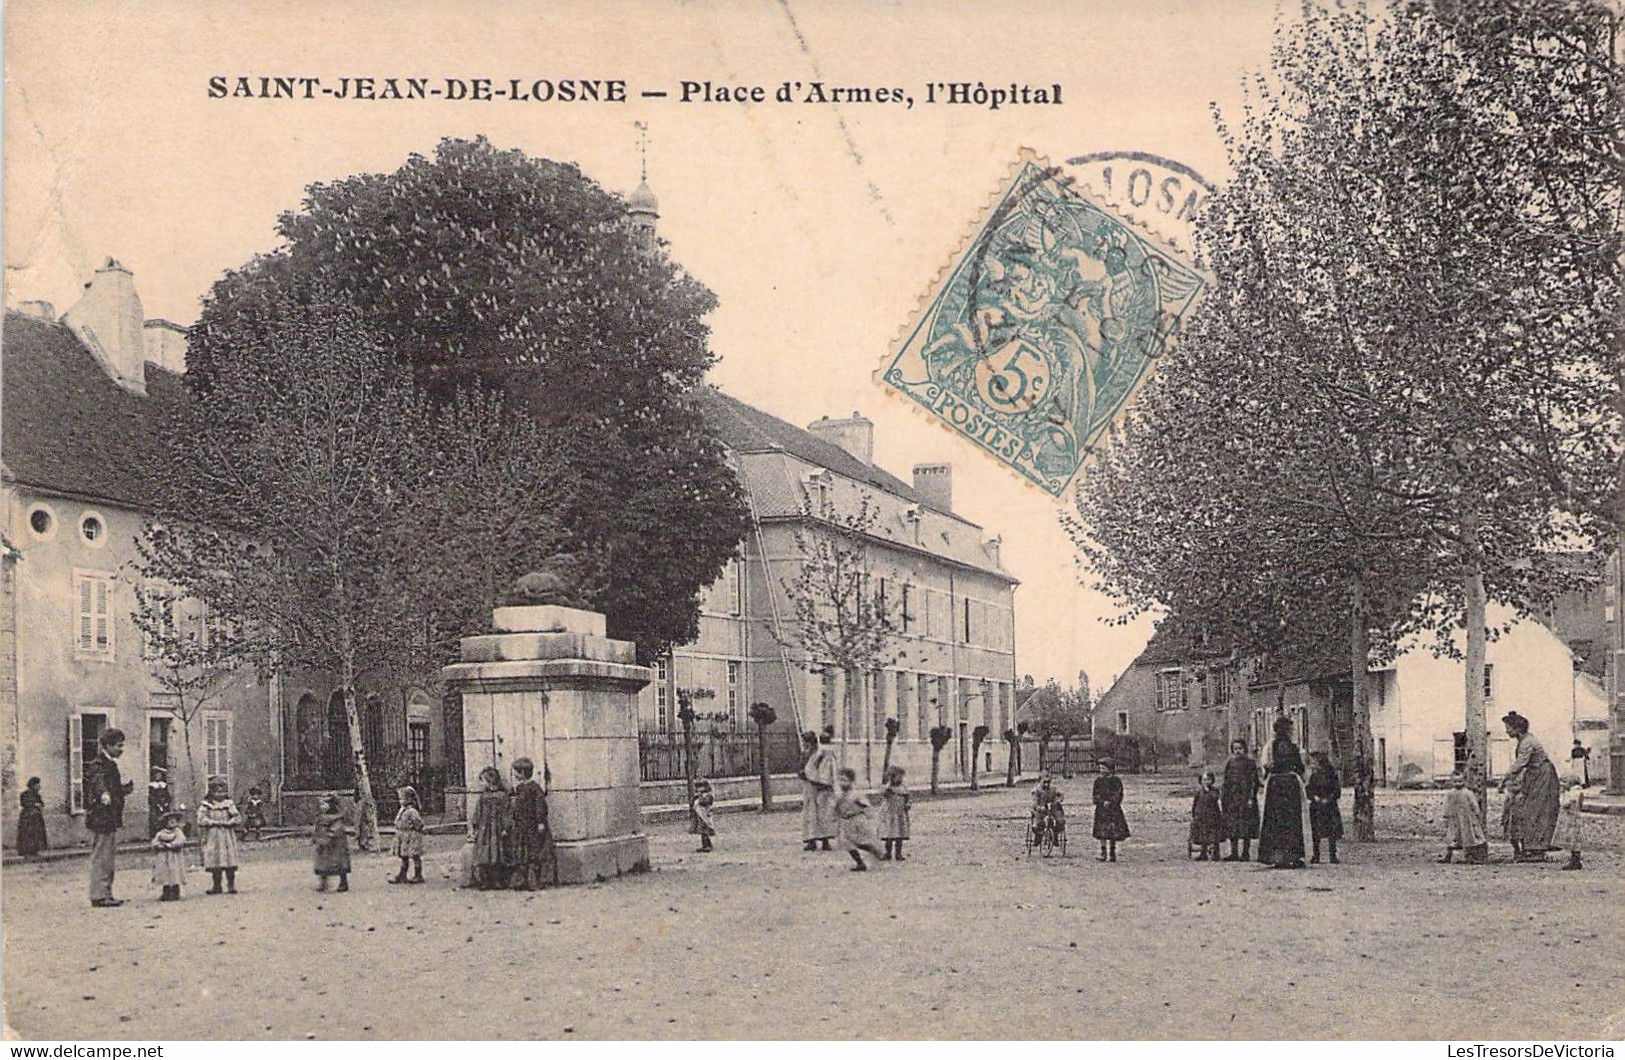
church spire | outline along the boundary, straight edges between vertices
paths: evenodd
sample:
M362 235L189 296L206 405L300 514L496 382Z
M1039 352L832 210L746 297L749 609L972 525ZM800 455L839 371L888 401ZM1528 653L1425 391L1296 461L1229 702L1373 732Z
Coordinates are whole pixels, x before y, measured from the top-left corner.
M647 249L653 250L657 244L658 201L649 187L647 179L647 125L639 120L634 126L639 130L640 150L640 183L627 200L629 222L634 233L640 237Z

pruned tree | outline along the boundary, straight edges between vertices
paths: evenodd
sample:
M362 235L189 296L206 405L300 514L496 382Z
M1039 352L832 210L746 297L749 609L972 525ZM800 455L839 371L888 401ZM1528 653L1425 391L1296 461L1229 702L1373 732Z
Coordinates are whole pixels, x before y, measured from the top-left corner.
M930 729L928 735L932 750L930 784L930 790L933 794L937 794L939 790L940 764L941 753L953 738L953 731L949 726L940 724Z
M760 768L761 812L766 813L772 809L772 797L767 740L767 730L777 719L776 711L770 704L763 702L752 703L749 712L749 717L757 727L757 732Z
M1007 745L1007 756L1006 787L1013 787L1018 767L1020 748L1020 735L1015 728L1006 728L1001 737Z
M990 734L991 730L986 724L975 726L971 734L972 745L971 750L971 790L979 790L979 759L981 747Z
M874 577L872 552L878 513L869 494L861 491L844 506L831 496L832 488L811 491L793 535L798 557L793 578L783 580L792 618L782 636L795 651L798 664L810 672L835 672L846 675L843 703L839 703L838 736L849 739L848 720L855 716L863 675L882 669L896 659L897 601L886 597L880 581Z

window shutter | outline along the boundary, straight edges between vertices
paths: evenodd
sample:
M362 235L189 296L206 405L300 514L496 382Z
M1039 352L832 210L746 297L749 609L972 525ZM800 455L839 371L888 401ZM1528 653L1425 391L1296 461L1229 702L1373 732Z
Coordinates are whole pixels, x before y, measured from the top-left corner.
M82 751L83 744L82 733L82 716L78 714L67 717L68 768L69 812L77 812L84 809L84 767Z
M99 653L111 653L110 604L110 583L103 579L96 579L94 583L95 594L94 599L95 609L94 613L95 639L93 650Z
M89 578L81 577L78 581L78 607L79 617L77 638L79 651L89 652L94 646L93 631L93 607L92 603L93 587Z

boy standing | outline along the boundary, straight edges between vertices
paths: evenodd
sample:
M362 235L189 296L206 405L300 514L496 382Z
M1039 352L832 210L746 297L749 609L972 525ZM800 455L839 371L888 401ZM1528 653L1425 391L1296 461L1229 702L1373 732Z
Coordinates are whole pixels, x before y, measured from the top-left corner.
M89 893L91 905L98 908L117 907L124 903L114 897L112 891L116 870L116 834L122 823L125 799L133 790L133 782L123 781L116 761L124 752L125 734L117 728L108 728L99 736L97 757L85 770L84 794L86 809L86 825L91 834Z

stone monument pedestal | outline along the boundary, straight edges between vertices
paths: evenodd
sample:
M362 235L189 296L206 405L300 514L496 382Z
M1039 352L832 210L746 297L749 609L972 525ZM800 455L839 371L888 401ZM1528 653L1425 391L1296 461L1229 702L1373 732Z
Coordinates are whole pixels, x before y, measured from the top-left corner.
M471 817L481 770L494 765L511 787L513 760L530 757L547 791L549 821L557 847L558 883L585 883L649 869L648 839L640 833L639 760L636 695L652 679L650 669L636 665L633 644L608 638L603 614L550 605L496 608L493 618L494 633L463 638L460 661L442 671L448 690L462 693L466 795L465 818Z

